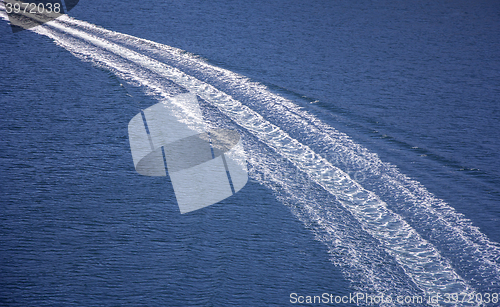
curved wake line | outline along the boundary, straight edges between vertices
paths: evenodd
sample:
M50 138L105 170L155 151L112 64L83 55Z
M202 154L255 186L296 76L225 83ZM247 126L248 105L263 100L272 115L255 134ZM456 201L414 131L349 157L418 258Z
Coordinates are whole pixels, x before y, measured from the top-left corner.
M318 151L334 165L342 164L346 168L356 170L364 176L373 178L374 184L366 184L377 194L389 194L396 200L391 202L391 208L400 214L404 214L412 227L428 233L428 240L444 246L448 252L448 257L452 257L454 265L460 269L462 275L474 280L477 286L493 291L498 289L500 271L498 263L500 259L500 249L498 243L490 241L482 232L467 219L443 201L437 198L418 182L413 180L402 174L395 167L383 162L375 155L353 142L344 134L323 123L290 101L278 95L269 92L265 86L251 81L247 78L222 68L211 65L195 56L176 48L128 35L110 31L82 21L72 20L69 22L94 33L98 33L106 38L168 60L185 69L202 75L205 82L217 83L228 88L229 92L234 88L254 97L260 107L268 105L269 112L277 112L288 120L303 126L303 129L314 135L314 142L321 143L316 147L332 148L333 155L326 151ZM282 121L280 126L291 125ZM254 109L258 105L254 103Z
M218 90L214 87L165 64L113 43L105 41L82 31L66 27L62 23L69 23L77 26L84 24L95 31L108 32L118 36L124 35L99 28L67 17L58 22L49 25L60 31L81 39L83 43L72 38L64 37L44 27L37 28L35 32L51 37L57 43L80 57L88 58L110 68L122 78L134 80L165 99L171 96L160 83L152 79L142 78L130 72L130 64L122 63L124 59L175 82L216 106L239 125L257 137L260 141L273 148L325 189L335 196L340 203L352 213L367 232L377 239L384 247L387 252L393 256L406 272L422 290L428 292L441 291L458 292L471 290L439 253L434 246L424 239L397 214L391 210L387 206L375 193L368 191L344 172L306 146L290 136L277 126L264 119L262 116L225 93ZM287 107L319 126L324 125L307 113L288 103ZM89 43L112 54L104 55L84 45ZM276 100L280 102L285 99L277 96ZM458 235L467 238L465 232ZM490 265L496 268L496 262ZM173 55L180 58L184 55ZM311 215L318 214L313 211ZM147 41L151 44L159 44ZM175 48L167 47L175 51Z
M267 145L273 148L283 156L287 158L325 189L337 198L358 220L366 231L379 240L388 252L404 267L406 272L424 292L440 291L444 292L451 291L456 292L469 291L470 287L456 273L433 246L422 238L399 216L387 208L385 204L373 193L366 190L346 174L315 153L311 149L292 138L278 127L268 122L257 113L210 85L202 82L174 68L115 44L101 40L84 32L65 27L55 22L53 27L112 52L141 66L157 73L196 94L203 99L218 107L220 111L229 117L239 125L256 136Z
M79 20L67 21L86 30L101 34L111 41L118 41L122 44L169 58L171 61L186 63L183 65L206 75L210 75L230 86L236 87L240 90L259 97L259 103L272 104L272 110L287 113L287 119L306 122L317 130L313 131L316 140L320 139L325 146L333 146L335 151L342 151L343 161L336 161L345 164L350 160L355 162L347 167L369 171L379 175L377 179L398 190L400 195L406 199L405 206L412 205L428 214L439 217L439 221L456 232L459 238L477 249L485 259L491 259L494 264L500 256L500 249L498 243L490 241L483 233L461 214L426 190L419 182L413 180L402 174L394 167L381 161L376 154L371 154L364 148L350 140L348 136L323 123L319 120L290 101L278 95L269 92L266 86L251 81L247 78L227 70L207 63L196 56L176 48L125 34L110 31ZM331 159L327 159L334 165L339 163L332 163ZM338 159L340 154L332 160ZM356 164L363 164L357 168Z

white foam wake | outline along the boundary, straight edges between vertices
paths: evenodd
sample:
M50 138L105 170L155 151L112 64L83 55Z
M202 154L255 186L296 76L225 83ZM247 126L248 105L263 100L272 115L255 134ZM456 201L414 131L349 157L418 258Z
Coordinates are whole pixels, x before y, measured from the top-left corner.
M335 196L358 220L366 231L379 240L389 253L392 254L419 286L423 290L427 292L436 291L468 291L468 286L439 254L433 246L423 239L399 216L386 208L385 204L374 194L366 190L353 180L346 174L315 153L308 147L300 143L285 133L278 127L268 122L258 114L229 96L210 85L185 74L179 70L116 44L98 38L88 33L74 29L55 23L55 28L75 36L131 61L140 66L155 72L196 94L200 97L216 106L239 125L254 134L267 145L273 148L291 161L300 169L306 173L315 181Z
M380 195L385 195L391 209L399 214L404 215L407 222L420 233L424 233L428 241L444 247L446 256L452 259L452 263L462 276L474 281L474 285L484 290L496 291L500 282L500 271L498 263L500 259L500 249L498 243L490 241L483 233L461 214L457 213L453 208L427 191L421 184L400 173L395 167L381 161L376 154L371 153L342 133L325 124L287 99L272 93L265 87L233 72L209 64L198 57L169 46L100 28L82 21L71 20L70 23L115 42L151 56L163 62L167 62L210 84L216 84L220 90L237 97L271 122L283 129L293 132L300 130L301 143L309 143L316 146L314 152L319 153L332 164L364 180L363 185Z
M140 41L145 45L136 48L147 48L149 52L159 52L187 65L194 60L200 71L209 69L210 65L183 54L177 49L102 29L83 22L66 17L58 21L34 29L37 33L49 36L58 44L80 57L106 67L116 73L120 77L137 83L161 100L172 96L172 88L150 75L155 74L172 81L196 94L213 105L260 141L272 148L333 196L357 221L367 233L377 240L386 252L392 256L416 285L424 292L450 292L471 291L470 287L441 255L432 243L426 240L374 193L364 188L347 174L307 146L292 137L281 128L226 93L205 82L152 58L122 46ZM338 228L337 221L329 216L329 207L315 204L304 204L299 215L309 221L314 221L322 235L320 239L330 247L341 247L343 242L336 242L334 238L346 238ZM298 120L307 121L316 128L319 135L330 132L330 138L339 134L283 98L267 92L265 99L272 99L277 108L285 108L286 114ZM218 68L212 68L213 77L227 78L231 82L253 87L253 94L259 96L266 89L261 86L253 84L237 75ZM475 245L477 251L484 252L485 248L481 244L485 239L474 241L466 231L455 225L450 225L455 231L456 236L462 240L468 240L469 247ZM374 288L384 291L383 281L377 280L375 271L366 271L366 279L378 284ZM485 266L498 270L497 262L483 256L482 260ZM378 163L373 156L353 153L352 149L346 155L359 159L368 157ZM495 246L491 244L487 251L495 256ZM371 259L352 258L359 260L360 266ZM283 185L282 179L267 179ZM451 218L455 217L453 210L446 208ZM111 42L114 40L127 40L119 44ZM406 188L410 197L414 191ZM426 211L435 214L429 206ZM388 181L394 180L395 176L389 176ZM356 252L349 250L350 255ZM447 224L454 223L450 219ZM255 156L253 162L259 159ZM347 263L351 260L344 258Z

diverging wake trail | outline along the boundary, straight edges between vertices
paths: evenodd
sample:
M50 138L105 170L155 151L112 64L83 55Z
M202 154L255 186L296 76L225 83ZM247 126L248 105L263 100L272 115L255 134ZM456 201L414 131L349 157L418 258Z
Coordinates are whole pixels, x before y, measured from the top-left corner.
M402 293L453 293L478 291L485 292L498 290L500 279L500 248L451 207L435 197L418 183L399 173L397 169L382 162L376 156L298 106L292 101L271 92L264 86L232 72L212 65L179 49L104 29L88 23L65 16L31 30L50 37L54 42L80 58L108 69L124 80L140 87L148 94L167 104L172 103L169 98L180 89L190 91L215 108L242 132L251 169L250 176L273 189L282 202L291 206L293 212L315 232L317 238L329 248L332 260L359 291L391 294ZM354 179L345 171L348 164L356 166L364 181ZM388 192L396 202L381 199L378 195ZM189 112L180 105L172 105L171 108ZM310 184L308 189L304 189L304 183ZM341 164L337 157L342 155Z

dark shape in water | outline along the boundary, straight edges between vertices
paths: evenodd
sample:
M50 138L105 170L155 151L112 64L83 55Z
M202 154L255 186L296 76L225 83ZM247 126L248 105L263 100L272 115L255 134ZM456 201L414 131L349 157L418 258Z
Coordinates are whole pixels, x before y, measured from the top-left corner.
M53 20L66 13L78 4L79 0L30 0L26 1L12 0L3 0L5 8L11 24L11 28L14 33L40 25Z

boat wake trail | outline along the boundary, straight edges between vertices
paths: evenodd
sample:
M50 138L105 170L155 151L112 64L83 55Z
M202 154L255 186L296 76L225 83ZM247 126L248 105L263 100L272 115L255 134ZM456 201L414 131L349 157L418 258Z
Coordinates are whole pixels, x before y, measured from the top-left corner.
M195 56L178 49L143 39L107 30L85 22L65 16L31 30L47 37L79 58L103 67L162 102L172 104L170 97L182 92L189 91L197 95L205 106L204 115L223 125L239 130L248 156L250 176L273 190L280 201L289 206L294 214L314 232L317 239L327 246L333 263L340 268L357 291L393 295L397 294L498 292L500 281L500 246L485 236L470 221L430 193L419 183L401 174L395 167L381 161L378 156L352 141L348 136L336 130L301 108L294 101L272 92L264 86L231 71L214 66Z

